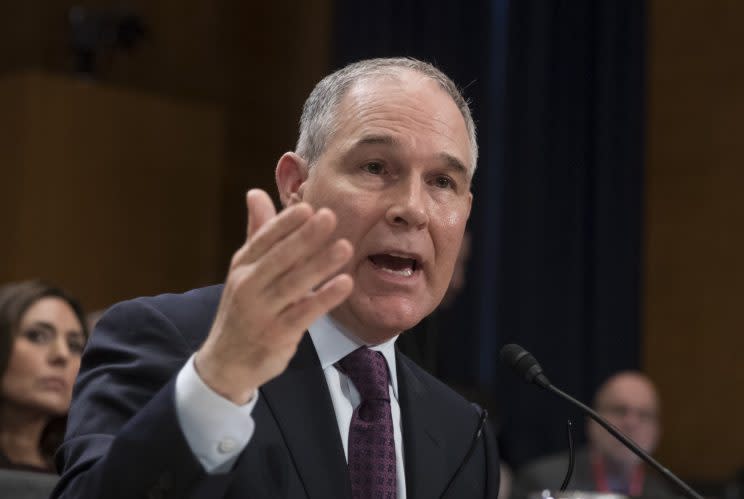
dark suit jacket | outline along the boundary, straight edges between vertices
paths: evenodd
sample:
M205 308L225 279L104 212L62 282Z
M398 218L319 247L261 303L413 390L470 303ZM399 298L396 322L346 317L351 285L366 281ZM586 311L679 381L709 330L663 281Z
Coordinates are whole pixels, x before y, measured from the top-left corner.
M558 490L563 480L568 467L569 456L567 451L538 459L526 465L516 473L513 489L512 499L525 499L529 493L545 489ZM591 466L589 449L583 448L576 451L573 474L567 489L579 491L595 491L595 486ZM653 470L646 470L641 497L654 498L674 497L675 495L667 485L657 476Z
M66 438L56 458L63 475L52 497L65 499L122 498L351 498L350 483L342 445L328 388L311 340L306 333L286 372L261 387L253 414L257 430L230 473L207 475L189 448L177 420L174 401L175 376L190 355L199 347L209 331L221 293L221 285L185 293L137 299L114 306L100 321L86 349L74 393ZM442 496L449 481L453 481L444 497L459 498L497 497L498 485L498 460L492 436L486 431L474 445L472 454L466 459L480 421L480 411L398 352L398 382L403 431L407 493L410 499L429 499Z

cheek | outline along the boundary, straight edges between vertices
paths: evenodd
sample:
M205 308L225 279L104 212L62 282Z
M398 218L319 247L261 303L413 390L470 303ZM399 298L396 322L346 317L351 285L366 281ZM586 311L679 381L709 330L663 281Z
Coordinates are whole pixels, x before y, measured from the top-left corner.
M637 430L638 438L646 444L653 444L655 441L656 431L652 428L645 427L641 427Z
M67 378L70 383L70 387L74 381L79 371L81 360L79 357L73 357L70 361L67 372Z
M469 214L468 204L462 199L449 203L438 203L432 210L432 215L437 221L439 225L446 228L454 233L460 233L464 232L465 227Z
M379 203L371 202L364 195L360 195L351 200L347 199L331 205L330 203L326 205L333 210L337 218L337 225L335 236L348 239L352 244L356 250L359 242L380 220L384 218L384 211L380 210Z
M30 364L21 361L16 354L12 356L2 380L2 392L4 397L14 399L19 397L26 393L32 379L34 370Z
M439 258L443 260L441 263L446 263L448 267L454 265L460 250L465 229L465 225L466 219L457 215L452 215L447 218L441 218L433 221L431 232L437 252Z
M467 220L467 217L464 210L450 210L443 213L439 214L439 216L441 223L456 230L456 229L461 227L464 232L464 227Z
M25 345L21 342L17 341L11 353L7 369L5 374L5 378L11 378L15 380L20 380L28 378L38 371L44 360L42 352L29 345Z

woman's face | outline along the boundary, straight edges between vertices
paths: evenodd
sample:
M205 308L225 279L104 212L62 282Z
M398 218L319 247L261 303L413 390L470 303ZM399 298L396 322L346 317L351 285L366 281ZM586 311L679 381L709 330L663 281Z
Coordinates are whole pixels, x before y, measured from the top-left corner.
M22 317L12 347L7 369L2 379L2 397L7 403L55 416L65 414L69 408L73 384L80 366L80 358L85 342L85 338L82 327L72 308L62 299L54 297L44 297L30 306Z

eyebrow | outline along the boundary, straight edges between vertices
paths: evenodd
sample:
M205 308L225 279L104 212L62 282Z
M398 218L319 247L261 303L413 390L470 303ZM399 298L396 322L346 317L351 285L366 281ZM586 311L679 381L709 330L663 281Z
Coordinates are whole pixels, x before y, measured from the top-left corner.
M56 332L56 328L53 324L46 321L34 321L29 327L40 327L49 331ZM85 339L85 334L79 330L71 330L67 332L67 335L72 336L79 336Z
M389 135L365 135L354 144L354 147L366 145L385 145L395 147L401 147L400 141L394 137ZM441 153L437 154L437 157L445 163L449 169L454 170L469 179L469 170L457 157L445 152Z
M402 146L399 140L389 135L378 135L374 134L372 135L366 135L357 140L353 147L356 147L366 145L386 145L396 147Z
M448 168L456 171L467 178L469 178L469 171L467 167L457 158L447 153L441 153L437 156L447 164Z
M35 327L39 327L53 331L57 330L56 329L55 326L51 323L44 321L36 321L31 324L31 326Z

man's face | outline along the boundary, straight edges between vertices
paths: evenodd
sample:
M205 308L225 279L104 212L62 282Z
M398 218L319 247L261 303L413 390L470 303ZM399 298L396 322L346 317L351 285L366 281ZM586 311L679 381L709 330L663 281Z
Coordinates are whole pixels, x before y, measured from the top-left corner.
M611 423L632 439L645 451L651 453L655 449L659 437L658 414L658 401L654 388L645 377L632 373L625 373L616 376L606 383L598 395L595 409ZM590 443L593 449L617 465L628 467L637 464L640 459L595 422L591 421L588 426L588 432Z
M354 289L349 298L331 313L335 320L368 343L379 343L416 324L439 304L450 280L471 206L470 174L472 170L469 141L464 119L452 99L432 80L414 72L402 71L399 77L379 77L357 83L346 94L339 106L337 127L324 152L298 190L300 198L314 206L331 208L338 218L336 236L348 239L354 247L354 257L344 269L354 279Z

